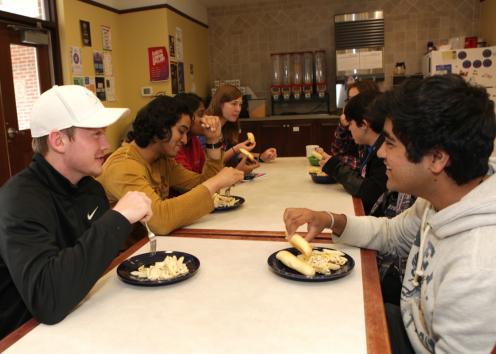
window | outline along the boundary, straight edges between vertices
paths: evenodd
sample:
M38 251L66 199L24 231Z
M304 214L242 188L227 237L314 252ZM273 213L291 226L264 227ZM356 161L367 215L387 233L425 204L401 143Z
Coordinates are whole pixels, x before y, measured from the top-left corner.
M45 0L0 0L0 10L28 17L35 18L43 20L47 20L46 10L45 5Z

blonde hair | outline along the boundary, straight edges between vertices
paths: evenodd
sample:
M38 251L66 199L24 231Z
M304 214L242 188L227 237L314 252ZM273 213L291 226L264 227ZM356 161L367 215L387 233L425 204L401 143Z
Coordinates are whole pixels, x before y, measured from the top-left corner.
M31 144L33 152L38 153L44 156L48 153L48 135L47 135L35 138L32 139L32 143ZM63 133L68 136L69 139L72 140L74 136L75 127L71 127L59 131Z

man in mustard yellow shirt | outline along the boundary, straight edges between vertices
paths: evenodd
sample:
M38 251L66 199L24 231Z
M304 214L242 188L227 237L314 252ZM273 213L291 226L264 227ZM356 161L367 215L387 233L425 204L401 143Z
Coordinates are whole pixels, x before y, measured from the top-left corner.
M212 195L219 190L230 186L242 180L244 172L231 168L223 168L223 162L220 137L221 133L218 117L209 117L205 125L206 149L207 159L201 174L190 171L177 163L174 158L178 151L187 141L187 134L192 123L192 114L172 97L166 96L158 96L139 111L133 124L133 129L128 135L128 141L110 155L103 167L103 173L97 178L104 187L111 206L128 191L142 191L152 200L153 216L149 222L149 226L155 233L163 235L190 223L212 211L214 207ZM168 198L170 187L185 193L177 197Z

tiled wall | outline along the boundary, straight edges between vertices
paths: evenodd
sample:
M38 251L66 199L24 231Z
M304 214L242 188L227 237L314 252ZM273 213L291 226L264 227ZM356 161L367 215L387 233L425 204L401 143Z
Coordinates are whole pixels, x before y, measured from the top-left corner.
M334 94L335 58L334 35L334 16L338 14L380 10L384 10L385 28L385 78L384 87L391 87L393 71L395 62L406 62L406 74L412 74L421 71L421 58L426 50L427 41L439 42L450 37L479 35L480 0L314 0L308 1L294 0L254 1L248 5L238 5L208 9L209 26L210 74L211 79L241 79L241 85L250 86L257 95L268 98L271 76L270 53L324 49L327 55L328 75L332 105Z

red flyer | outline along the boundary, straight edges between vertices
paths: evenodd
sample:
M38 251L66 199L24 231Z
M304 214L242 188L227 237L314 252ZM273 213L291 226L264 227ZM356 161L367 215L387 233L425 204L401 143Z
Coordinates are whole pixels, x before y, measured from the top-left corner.
M152 47L148 49L149 68L150 74L150 81L154 82L168 80L169 78L169 62L168 55L167 51L165 47Z

